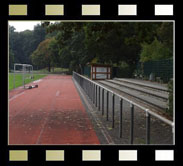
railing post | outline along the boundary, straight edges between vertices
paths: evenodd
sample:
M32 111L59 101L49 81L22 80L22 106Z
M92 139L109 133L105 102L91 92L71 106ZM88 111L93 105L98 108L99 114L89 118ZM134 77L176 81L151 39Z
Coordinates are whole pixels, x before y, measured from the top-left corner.
M85 91L87 94L88 96L88 93L87 82L88 81L84 80L85 87Z
M114 115L115 111L114 113L115 102L114 104L115 100L115 96L116 95L112 94L112 128L114 128L114 122L115 120Z
M89 96L91 100L91 92L92 94L91 90L92 90L91 82L87 83L89 84Z
M85 79L83 79L84 81L83 80L84 84L84 89L86 94L88 95L87 91L87 87L86 89L87 85Z
M96 101L95 105L97 108L97 84L96 87L96 99L95 97Z
M93 103L93 83L91 81L91 99Z
M81 80L82 87L84 90L84 79L82 77Z
M109 92L107 90L107 92L106 96L107 94L106 99L106 119L108 122L109 118L109 115L108 117L109 111Z
M102 115L104 115L104 89L102 87Z
M93 84L93 105L95 102L95 84Z
M86 92L85 89L84 79L82 77L82 82L84 91Z
M131 108L131 123L130 136L130 143L133 144L133 137L134 123L134 106L131 102L130 106Z
M122 138L122 120L123 114L122 116L123 104L123 100L124 99L120 98L120 120L119 133L119 137Z
M90 98L91 100L91 92L92 88L91 87L91 82L88 82L89 86L89 91L88 89Z
M100 112L100 85L99 88L99 100L98 109Z
M89 97L91 100L91 82L88 82L89 88L88 92L89 90Z
M90 86L90 82L88 80L87 83L87 88L89 99L90 97L90 90L91 90Z
M150 144L150 113L149 115L148 110L146 110L146 144Z

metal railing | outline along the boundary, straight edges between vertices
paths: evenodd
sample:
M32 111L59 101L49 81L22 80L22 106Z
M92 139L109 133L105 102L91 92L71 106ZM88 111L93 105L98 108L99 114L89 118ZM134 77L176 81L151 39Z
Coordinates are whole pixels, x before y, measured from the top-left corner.
M119 104L120 110L120 114L119 133L119 137L122 138L122 119L123 105L123 101L128 101L126 102L130 103L131 118L130 131L130 144L133 144L134 140L134 106L138 107L146 113L146 144L150 144L150 128L151 116L152 116L158 119L171 126L172 128L173 140L173 144L175 144L175 139L174 135L175 131L175 127L174 122L173 122L142 106L122 96L103 86L75 72L73 72L73 77L77 82L80 85L91 100L94 105L100 110L102 110L102 115L104 115L104 89L106 92L106 119L108 122L109 118L109 93L113 94L112 95L112 128L114 128L115 120L114 116L115 114L115 96L119 97L120 101L120 106ZM103 101L99 101L101 100L101 96ZM101 90L102 92L102 96L101 95ZM101 107L102 104L102 109Z

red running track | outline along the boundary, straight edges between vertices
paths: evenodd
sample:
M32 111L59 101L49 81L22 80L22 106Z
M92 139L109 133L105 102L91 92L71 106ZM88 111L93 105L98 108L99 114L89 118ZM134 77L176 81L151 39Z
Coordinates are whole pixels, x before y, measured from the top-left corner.
M94 144L99 144L99 141L93 128L89 118L81 101L80 97L72 80L72 76L49 75L37 83L40 86L37 88L27 90L17 89L10 91L9 96L9 144L17 144L21 145L34 144Z

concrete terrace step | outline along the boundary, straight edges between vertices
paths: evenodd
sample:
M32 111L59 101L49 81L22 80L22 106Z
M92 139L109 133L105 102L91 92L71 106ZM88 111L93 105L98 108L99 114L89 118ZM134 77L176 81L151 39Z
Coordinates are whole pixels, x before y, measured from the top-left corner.
M132 97L142 101L143 103L147 103L147 104L152 106L153 108L155 107L159 109L164 110L167 108L167 102L162 101L155 98L150 97L149 95L145 95L145 94L138 91L133 90L125 87L122 87L113 83L106 81L99 81L97 82L111 89L112 90L114 89L118 91L126 94Z
M133 84L140 86L141 86L157 90L168 92L168 89L166 85L162 84L155 83L147 81L142 80L130 79L116 78L114 78L114 80L118 80L119 81L128 83Z
M163 93L159 91L153 91L155 90L145 88L141 86L139 86L135 84L130 84L126 82L122 82L117 80L106 80L109 82L113 83L122 87L124 87L134 90L147 94L152 96L156 96L155 97L163 99L167 101L168 99L168 93L164 92L166 93Z

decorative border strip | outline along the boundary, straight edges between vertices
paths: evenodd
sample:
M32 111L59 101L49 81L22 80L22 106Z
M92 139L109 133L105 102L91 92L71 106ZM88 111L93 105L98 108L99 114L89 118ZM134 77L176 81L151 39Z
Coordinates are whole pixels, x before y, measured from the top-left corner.
M138 16L138 5L136 4L119 4L118 7L118 16ZM81 6L81 15L84 16L100 16L102 13L100 4L84 4L82 5ZM173 12L174 6L173 4L167 4L169 5L163 4L155 4L154 7L154 16L173 16L174 14L174 10ZM46 4L45 7L45 16L61 16L65 15L64 8L65 8L64 4ZM9 16L25 16L29 15L28 12L28 5L26 4L9 4Z
M119 162L126 161L139 161L144 157L139 155L143 155L138 153L138 150L118 150L118 160ZM79 154L80 152L82 162L83 161L103 161L104 159L102 156L104 151L102 150L82 150L82 154L81 151L78 151ZM45 150L45 161L52 162L61 162L65 161L65 154L67 157L67 152L66 154L65 150ZM174 161L174 150L155 150L154 157L153 157L155 162L160 161ZM9 153L9 161L14 162L14 161L18 162L25 161L29 161L28 156L28 150L10 150ZM66 158L72 160L72 156L70 156ZM115 154L113 153L115 152L111 152L111 155Z

